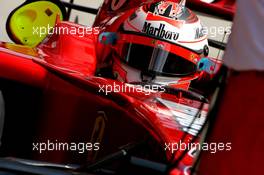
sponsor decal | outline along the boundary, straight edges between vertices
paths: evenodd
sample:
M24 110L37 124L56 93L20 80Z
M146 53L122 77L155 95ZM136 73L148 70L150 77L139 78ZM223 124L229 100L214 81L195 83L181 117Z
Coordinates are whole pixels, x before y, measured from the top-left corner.
M203 27L199 28L196 28L195 31L195 38L193 39L199 39L205 36L206 34L205 28Z
M145 22L143 28L142 32L147 34L151 36L155 36L155 37L168 40L172 40L177 41L179 37L179 33L173 32L166 30L165 29L165 24L160 23L159 27L155 27L151 24L153 23Z
M151 43L154 45L156 45L157 41L157 40L154 39L154 41L153 39Z
M198 59L195 54L191 53L190 56L190 60L196 63L198 62Z
M154 14L149 12L147 16L146 20L150 22L151 21L162 21L174 26L174 27L181 28L185 22L184 20L177 20L173 19L158 15L154 15Z
M101 143L103 140L105 132L107 121L108 120L104 111L98 111L98 115L95 120L93 131L91 137L91 143ZM98 152L99 151L92 151L88 153L88 161L93 161L97 158Z

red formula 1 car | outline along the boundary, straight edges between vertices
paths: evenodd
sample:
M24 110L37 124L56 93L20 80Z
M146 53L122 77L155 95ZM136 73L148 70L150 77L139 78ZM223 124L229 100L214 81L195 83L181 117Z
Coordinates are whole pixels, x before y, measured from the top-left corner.
M54 174L189 174L197 151L188 145L199 142L198 138L204 125L208 111L208 99L201 93L194 92L190 87L195 77L203 78L204 72L196 72L181 79L172 86L166 85L157 87L157 83L141 82L126 83L112 77L102 67L108 58L109 46L120 40L119 36L108 38L110 32L115 32L114 28L118 27L126 16L133 16L139 7L148 7L150 1L105 1L96 19L94 27L90 29L91 33L80 37L80 33L62 34L54 33L47 36L43 41L32 47L26 45L28 41L31 45L30 37L24 38L12 32L12 25L8 29L10 34L15 41L22 44L16 44L0 42L0 114L3 131L0 150L1 155L0 164L0 169L8 171L13 174ZM55 15L57 19L56 27L78 31L82 26L68 22L60 22L50 7L43 11L49 16ZM190 60L201 59L196 54L184 49L176 47L186 54L190 54ZM215 63L211 70L219 69L220 63L213 59L208 59ZM31 1L21 7L25 7L29 4L44 1ZM24 15L35 13L26 9ZM189 10L188 15L193 15Z

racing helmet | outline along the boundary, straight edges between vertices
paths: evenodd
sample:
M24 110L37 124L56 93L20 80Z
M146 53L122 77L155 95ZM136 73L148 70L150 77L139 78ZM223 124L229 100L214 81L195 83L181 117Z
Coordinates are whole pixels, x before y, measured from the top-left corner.
M113 73L118 80L129 83L136 82L150 82L167 85L171 85L186 81L190 82L192 80L198 78L197 65L199 61L203 56L207 56L209 52L208 45L207 36L200 21L196 15L185 6L185 0L180 2L170 1L161 1L157 3L142 6L134 11L122 24L119 30L119 38L113 53L114 54Z

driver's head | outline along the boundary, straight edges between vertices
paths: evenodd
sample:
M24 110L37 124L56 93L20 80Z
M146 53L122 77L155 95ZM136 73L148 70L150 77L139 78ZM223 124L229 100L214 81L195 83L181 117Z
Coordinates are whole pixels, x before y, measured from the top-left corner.
M207 37L203 32L203 28L197 16L185 7L185 1L183 2L177 3L169 1L162 1L157 3L141 7L134 12L129 18L125 20L119 32L120 34L119 39L113 53L114 61L113 71L115 76L121 81L128 82L135 82L150 81L166 85L175 84L184 79L188 79L193 80L197 71L197 64L201 57L201 56L208 55L208 44Z

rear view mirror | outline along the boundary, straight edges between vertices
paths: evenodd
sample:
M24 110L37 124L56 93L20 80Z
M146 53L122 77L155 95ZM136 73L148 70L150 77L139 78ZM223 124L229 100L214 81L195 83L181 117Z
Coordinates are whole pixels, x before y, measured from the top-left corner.
M27 1L12 11L8 18L6 25L6 29L9 36L11 40L18 44L28 45L26 46L34 47L44 40L48 33L48 27L54 27L58 16L62 21L66 16L66 10L59 0L27 0ZM45 32L41 35L39 34L40 30L45 28Z

